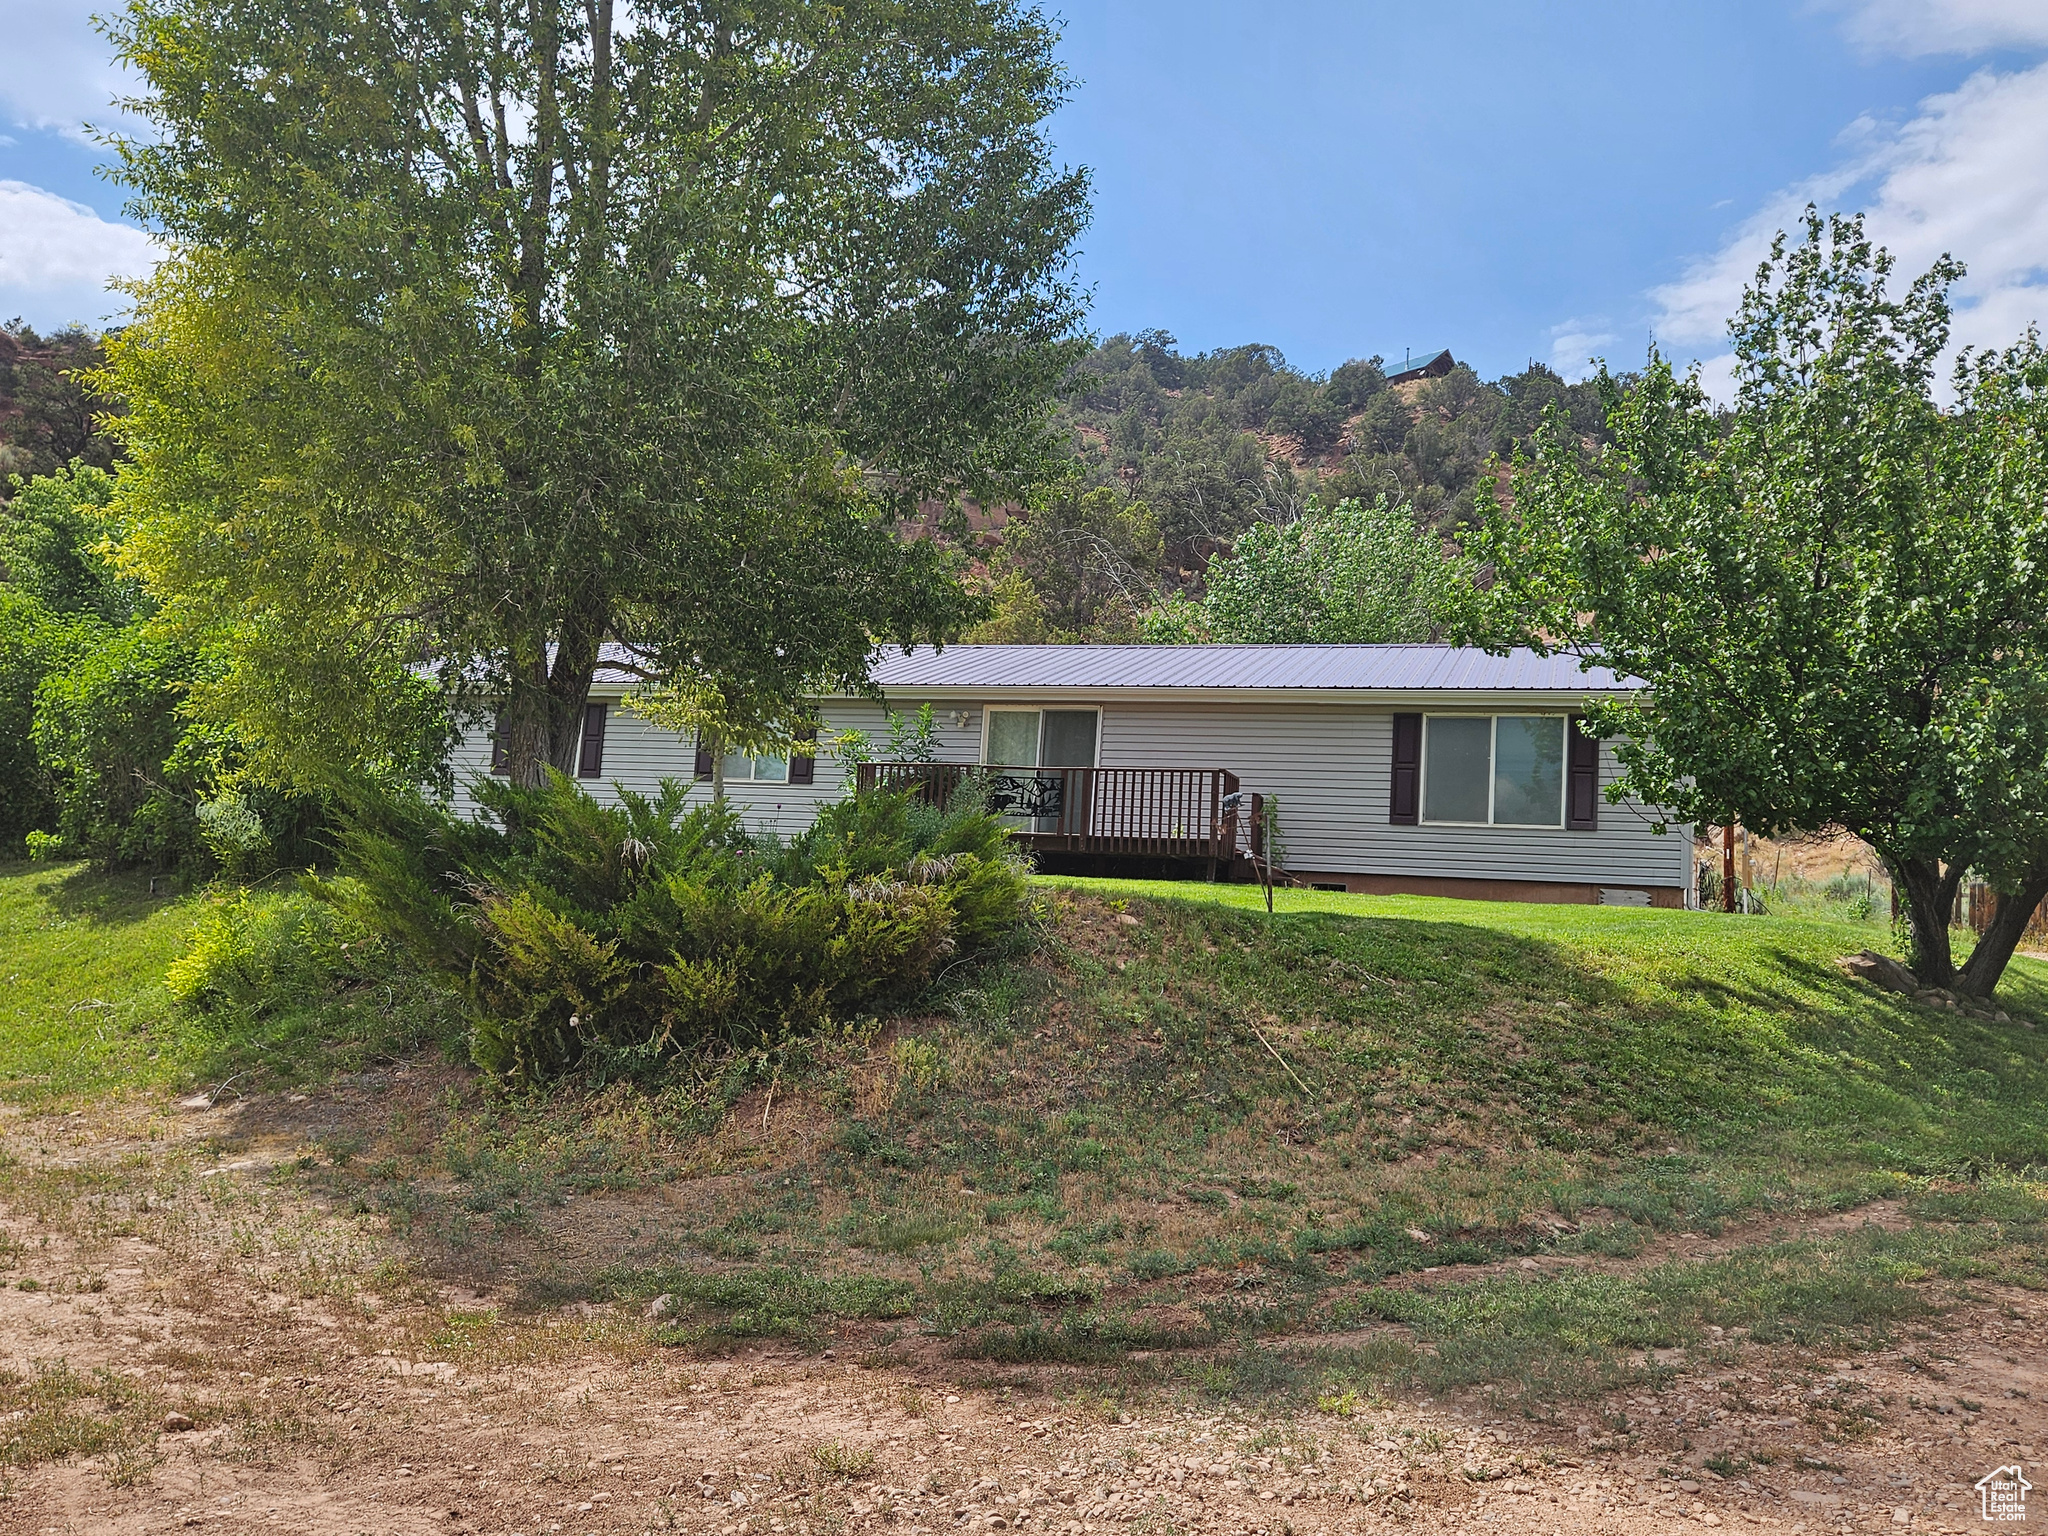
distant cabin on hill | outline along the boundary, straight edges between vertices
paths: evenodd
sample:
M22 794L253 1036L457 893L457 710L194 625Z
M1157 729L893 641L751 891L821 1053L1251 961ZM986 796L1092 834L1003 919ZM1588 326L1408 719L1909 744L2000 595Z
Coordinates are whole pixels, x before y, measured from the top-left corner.
M1404 349L1404 360L1398 367L1390 362L1386 363L1386 384L1399 384L1447 375L1457 365L1450 351L1445 349L1413 355Z

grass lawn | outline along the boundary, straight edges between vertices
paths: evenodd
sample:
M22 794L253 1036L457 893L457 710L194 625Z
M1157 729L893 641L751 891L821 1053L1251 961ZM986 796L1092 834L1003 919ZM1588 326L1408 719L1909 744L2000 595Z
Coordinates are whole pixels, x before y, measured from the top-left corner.
M660 1337L679 1347L865 1327L875 1349L918 1338L990 1366L1057 1360L1152 1374L1219 1395L1478 1389L1533 1403L1640 1382L1663 1368L1646 1350L1710 1351L1732 1339L1850 1348L1918 1327L1982 1281L2048 1284L2048 965L2017 960L1999 994L2004 1022L1959 1016L1848 981L1833 960L1885 937L1882 927L1827 914L1766 917L1282 892L1270 917L1251 888L1041 880L1031 939L1008 958L957 967L896 1017L845 1021L830 1038L684 1062L654 1082L591 1078L522 1100L494 1098L446 1062L320 1120L280 1178L338 1208L372 1215L428 1271L515 1283L529 1301L671 1299ZM453 1041L448 1018L368 987L279 1010L194 1019L172 1009L160 978L212 897L152 900L133 882L20 865L0 870L0 974L15 978L0 1024L0 1081L15 1100L41 1102L242 1075L245 1087L303 1084ZM1881 1225L1826 1219L1884 1202Z
M2021 961L2001 996L2006 1023L1963 1018L1847 981L1832 962L1882 932L1850 921L1283 893L1271 918L1254 890L1047 880L1037 945L1017 959L958 970L908 1014L643 1090L586 1086L515 1104L469 1101L429 1145L407 1128L306 1174L314 1189L380 1213L459 1275L523 1266L534 1301L672 1298L663 1337L696 1348L767 1335L815 1338L850 1319L1000 1367L1033 1360L1103 1365L1142 1351L1208 1350L1171 1368L1218 1395L1481 1387L1529 1401L1597 1392L1656 1374L1642 1350L1706 1350L1717 1337L1854 1346L1924 1322L1973 1281L2048 1277L2048 1054L2033 1015L2048 1006L2043 967ZM1828 1220L1884 1201L1885 1226Z
M0 1102L55 1108L114 1093L215 1086L235 1080L243 1088L313 1080L439 1040L457 1045L452 1009L407 989L367 988L254 1014L225 1012L201 1016L176 1007L164 979L211 907L227 899L217 891L154 895L147 876L95 874L84 864L0 863Z
M1510 1139L1561 1150L1612 1144L1646 1149L1667 1131L1720 1160L1796 1159L1797 1163L1937 1175L1987 1166L2048 1165L2048 1041L2034 1026L2048 1017L2048 962L2016 957L1997 996L2011 1022L1986 1024L1848 982L1833 963L1844 952L1890 945L1884 929L1843 916L1738 917L1712 913L1278 891L1270 920L1255 887L1065 880L1060 887L1112 902L1160 903L1161 943L1100 982L1109 996L1137 1005L1172 985L1160 973L1190 971L1238 1013L1267 1012L1295 1034L1316 1081L1340 1093L1350 1072L1393 1069L1399 1086L1382 1087L1372 1106L1415 1115L1395 1151L1440 1143L1447 1123L1515 1125ZM1218 955L1175 952L1182 904L1250 917Z
M163 981L166 968L185 949L193 922L189 899L150 895L147 879L93 875L81 865L0 863L0 1098L26 1105L54 1104L122 1089L172 1086L187 1081L205 1052L195 1025L177 1016Z

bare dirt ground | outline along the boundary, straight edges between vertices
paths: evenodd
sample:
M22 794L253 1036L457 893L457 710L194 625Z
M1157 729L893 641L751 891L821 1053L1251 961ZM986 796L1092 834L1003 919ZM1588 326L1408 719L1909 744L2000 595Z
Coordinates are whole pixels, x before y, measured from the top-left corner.
M273 1134L221 1161L238 1119L275 1118L285 1105L236 1103L214 1110L132 1105L84 1116L0 1119L0 1365L14 1377L1 1427L0 1532L520 1533L951 1531L1310 1533L1395 1529L1645 1533L1692 1527L1802 1531L1983 1529L1972 1484L2001 1463L2030 1463L2048 1437L2048 1297L1990 1286L1904 1347L1843 1359L1735 1344L1694 1357L1668 1391L1567 1406L1545 1421L1497 1418L1475 1404L1343 1400L1301 1415L1221 1408L1169 1390L1129 1393L1076 1369L991 1369L849 1327L808 1352L780 1344L707 1360L656 1347L643 1317L588 1305L520 1311L509 1284L451 1287L425 1279L377 1217L319 1208L277 1171L292 1149ZM631 1222L632 1198L579 1197L575 1220L599 1232ZM2031 1523L2048 1525L2046 1479ZM1846 1219L1890 1220L1878 1206Z

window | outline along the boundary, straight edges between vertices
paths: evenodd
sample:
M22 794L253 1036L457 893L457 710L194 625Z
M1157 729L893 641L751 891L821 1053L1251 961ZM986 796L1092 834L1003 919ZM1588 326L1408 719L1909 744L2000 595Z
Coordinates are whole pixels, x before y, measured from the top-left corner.
M727 753L724 758L724 777L727 784L747 782L784 783L789 782L789 759L780 756Z
M768 753L727 752L722 755L722 773L726 784L752 783L810 785L815 783L815 748L817 727L815 721L798 734L794 744L799 750L790 756ZM713 746L700 731L695 748L694 777L702 782L714 779L714 767L720 765Z
M1439 823L1558 827L1565 825L1564 803L1566 724L1564 716L1435 716L1425 716L1422 751L1422 821Z
M985 712L986 730L984 760L987 765L1013 767L1095 767L1097 755L1099 712L1093 709L1043 710L992 708Z

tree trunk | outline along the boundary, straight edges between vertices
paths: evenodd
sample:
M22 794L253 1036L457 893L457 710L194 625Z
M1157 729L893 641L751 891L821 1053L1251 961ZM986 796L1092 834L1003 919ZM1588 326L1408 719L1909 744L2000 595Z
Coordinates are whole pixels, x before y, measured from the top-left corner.
M1912 944L1911 967L1916 977L1927 987L1949 988L1956 977L1949 940L1949 924L1956 892L1965 869L1956 863L1944 871L1937 860L1896 858L1886 855L1885 860L1897 888L1906 892Z
M504 770L511 783L524 787L537 787L544 779L543 767L550 759L551 724L547 698L546 646L535 642L516 646L508 668L507 691L498 714L499 741L505 756Z
M550 738L549 764L565 775L574 776L580 749L583 719L606 624L606 612L593 602L573 608L564 620L547 683Z
M508 672L508 692L500 718L501 740L506 752L506 772L513 783L526 787L539 787L548 767L573 776L580 747L583 716L607 622L607 611L600 602L576 605L564 618L550 660L547 645L537 640L516 647Z
M1954 990L1977 998L1990 998L2031 918L2048 893L2048 868L2030 869L2018 890L2012 893L2000 892L1995 916L1964 965L1955 973Z

